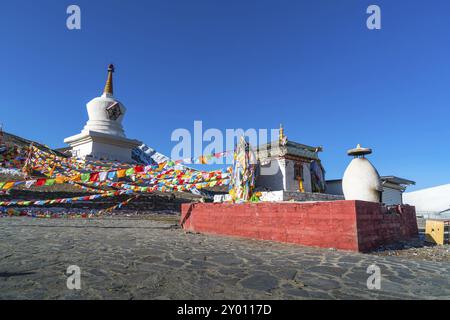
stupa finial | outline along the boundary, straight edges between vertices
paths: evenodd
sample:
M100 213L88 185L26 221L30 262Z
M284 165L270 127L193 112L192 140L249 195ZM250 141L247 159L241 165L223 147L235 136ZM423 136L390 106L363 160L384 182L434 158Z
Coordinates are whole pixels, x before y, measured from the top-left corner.
M282 142L284 138L284 129L282 124L280 124L279 133L279 142Z
M113 63L108 66L108 75L106 83L104 90L104 94L114 95L113 94L113 74L115 70Z
M372 153L372 149L368 148L364 148L359 144L357 144L356 148L351 149L347 151L347 153L349 156L360 157L364 157L364 156Z

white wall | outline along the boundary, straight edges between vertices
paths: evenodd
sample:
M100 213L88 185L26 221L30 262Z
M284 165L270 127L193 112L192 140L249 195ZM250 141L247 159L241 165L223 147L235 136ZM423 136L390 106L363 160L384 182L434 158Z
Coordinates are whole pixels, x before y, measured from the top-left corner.
M327 194L338 195L343 195L342 184L342 180L336 180L334 181L327 181L326 184L326 192Z
M80 145L76 146L72 149L77 157L83 157L87 155L91 155L96 158L102 158L110 160L127 161L131 161L131 149L121 147L97 142L90 142Z
M304 163L303 166L303 176L304 182L303 180L303 185L305 192L312 192L312 188L311 173L310 164L308 163ZM298 182L299 181L295 180L297 185L297 190L298 188Z
M299 185L298 180L295 179L294 176L295 171L294 166L294 161L290 160L278 160L280 161L280 165L282 172L284 168L284 183L285 187L284 190L287 191L298 191L299 189Z
M257 178L256 183L256 187L267 188L274 191L284 190L284 184L283 173L280 169L279 161L277 159L271 160L269 164L261 166L261 173L268 172L275 174L267 175L260 174Z
M425 189L412 192L408 192L403 194L403 200L405 204L412 205L416 207L416 212L421 213L437 213L445 210L450 208L450 184Z
M299 182L295 179L294 174L294 166L295 162L293 160L283 159L275 159L270 161L270 165L273 170L264 170L267 171L272 171L273 175L259 175L256 182L256 187L263 187L273 191L278 191L282 190L287 191L299 191ZM304 164L303 169L304 180L303 184L305 192L311 192L312 190L311 176L309 164ZM267 165L263 166L264 167L270 167Z
M402 204L402 194L401 190L396 189L383 186L382 198L382 202L386 204L387 205L395 205Z

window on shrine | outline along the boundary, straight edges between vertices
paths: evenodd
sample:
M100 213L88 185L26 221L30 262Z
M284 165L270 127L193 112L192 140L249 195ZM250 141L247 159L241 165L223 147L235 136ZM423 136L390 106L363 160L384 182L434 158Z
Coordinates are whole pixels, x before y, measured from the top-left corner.
M299 162L301 163L295 163L294 166L294 174L295 178L298 182L298 191L303 192L305 192L304 183L304 182L303 163Z
M296 180L303 180L303 164L301 163L296 163L294 166L294 175Z

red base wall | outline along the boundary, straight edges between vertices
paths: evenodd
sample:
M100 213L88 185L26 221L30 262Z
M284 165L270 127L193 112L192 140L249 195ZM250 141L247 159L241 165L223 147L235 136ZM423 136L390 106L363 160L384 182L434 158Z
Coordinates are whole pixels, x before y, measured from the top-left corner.
M380 204L360 201L333 201L331 202L299 203L271 203L267 202L259 203L234 204L224 203L199 203L182 205L181 225L186 230L195 232L236 236L257 239L279 241L311 246L366 252L374 249L382 245L419 236L414 206L400 206L400 213L387 213L387 209Z

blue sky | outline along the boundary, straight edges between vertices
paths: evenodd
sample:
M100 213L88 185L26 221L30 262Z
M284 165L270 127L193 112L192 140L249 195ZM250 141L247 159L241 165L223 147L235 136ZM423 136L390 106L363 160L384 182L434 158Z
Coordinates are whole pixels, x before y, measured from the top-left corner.
M17 1L2 2L0 14L0 89L1 121L7 131L57 147L64 147L63 138L80 132L87 119L85 104L102 91L106 77L106 65L112 62L116 65L115 96L129 108L123 124L128 137L137 138L168 155L175 143L170 141L171 132L178 128L193 129L193 120L202 120L204 128L276 128L282 122L290 139L301 143L324 146L321 156L329 178L340 178L350 160L344 152L358 143L374 148L371 160L382 175L395 175L417 181L416 189L450 182L449 158L450 117L450 44L448 36L450 29L450 3L446 1L323 0L293 1L240 0L76 1ZM66 7L71 4L80 5L82 13L82 30L69 31L66 27ZM380 5L382 12L382 30L371 31L366 28L366 8L371 4Z

